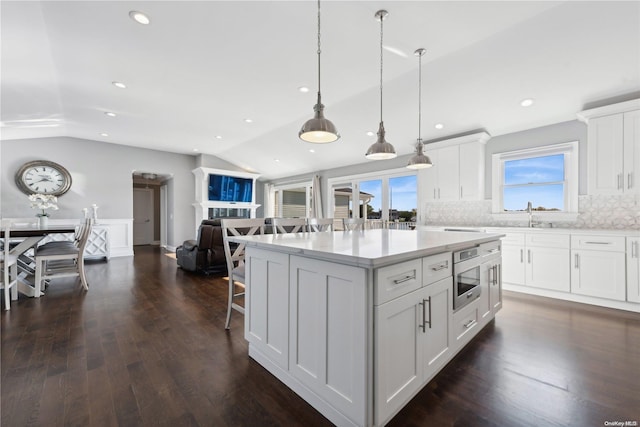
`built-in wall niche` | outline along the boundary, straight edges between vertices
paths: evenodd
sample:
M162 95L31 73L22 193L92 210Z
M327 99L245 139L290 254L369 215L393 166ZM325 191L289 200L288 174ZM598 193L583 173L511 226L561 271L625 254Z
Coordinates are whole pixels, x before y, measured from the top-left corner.
M205 219L228 217L256 218L256 209L262 205L255 204L256 192L256 181L259 175L251 173L201 167L193 170L195 177L195 191L196 201L193 205L195 209L195 220L196 227Z

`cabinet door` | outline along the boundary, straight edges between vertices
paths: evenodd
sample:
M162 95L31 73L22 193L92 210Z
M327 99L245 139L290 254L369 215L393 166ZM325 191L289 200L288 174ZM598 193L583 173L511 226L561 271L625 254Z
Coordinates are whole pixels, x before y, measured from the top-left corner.
M623 161L624 157L623 146L623 114L615 114L591 119L588 126L588 188L589 194L621 194L623 190L622 182L624 178L623 173Z
M427 288L422 288L379 306L375 308L375 316L376 334L374 358L375 362L374 372L376 372L374 389L375 391L376 425L380 425L393 413L405 404L408 400L423 384L423 348L422 341L424 333L421 328L424 308L422 302L428 298Z
M367 285L365 269L321 261L310 258L290 256L290 321L289 372L298 380L325 401L359 425L365 425L367 372Z
M480 319L482 324L486 323L490 320L492 311L491 294L491 286L493 278L493 262L486 262L481 265L481 281L480 279L481 292L479 297Z
M503 271L503 281L510 284L523 285L525 284L525 266L524 262L525 250L523 245L509 245L505 243L502 247Z
M452 348L451 337L452 339L452 331L453 279L450 277L439 281L426 287L427 294L423 301L426 320L426 324L424 329L419 332L424 333L423 342L424 347L423 356L423 364L424 368L423 379L423 383L429 381L449 359Z
M432 167L420 170L419 170L418 174L420 181L420 189L422 197L421 200L426 201L435 201L438 197L438 171L440 167L438 157L438 150L431 150L424 153L432 160Z
M460 168L459 159L459 146L452 146L438 149L438 162L440 167L437 169L438 179L438 200L443 201L454 201L459 200L459 172Z
M252 286L247 286L245 296L245 338L257 349L262 352L284 369L288 369L289 345L289 256L285 254L248 247L245 252L247 282Z
M601 251L579 250L571 250L571 292L577 294L611 299L623 301L626 299L625 254L618 252Z
M640 192L640 183L638 180L640 172L640 110L625 113L623 118L624 122L624 192L628 191L637 193Z
M526 257L525 270L526 274L525 281L528 286L559 291L570 292L570 276L569 259L570 253L569 249L549 248L527 247L525 257Z
M627 301L640 303L640 238L627 238L627 247L626 251L627 263Z
M459 192L460 200L484 200L485 164L485 149L484 144L478 143L468 143L459 145L459 172L460 188Z

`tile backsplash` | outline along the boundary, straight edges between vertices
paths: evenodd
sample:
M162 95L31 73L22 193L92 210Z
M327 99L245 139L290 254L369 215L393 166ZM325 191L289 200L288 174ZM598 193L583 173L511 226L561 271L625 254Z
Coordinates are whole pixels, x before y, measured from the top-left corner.
M640 195L606 196L586 196L579 196L579 214L575 221L552 221L554 227L560 228L593 229L640 230ZM423 210L426 214L424 224L430 225L483 226L506 227L521 226L528 220L524 216L522 220L503 220L495 218L491 213L491 199L481 201L467 201L426 203ZM538 220L535 213L533 218Z

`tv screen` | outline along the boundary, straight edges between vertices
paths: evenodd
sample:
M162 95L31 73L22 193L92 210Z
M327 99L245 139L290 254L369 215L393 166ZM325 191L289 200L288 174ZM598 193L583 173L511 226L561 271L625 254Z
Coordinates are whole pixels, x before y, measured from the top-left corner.
M236 202L245 202L250 203L252 200L252 191L253 179L230 176L209 174L208 199L211 201Z

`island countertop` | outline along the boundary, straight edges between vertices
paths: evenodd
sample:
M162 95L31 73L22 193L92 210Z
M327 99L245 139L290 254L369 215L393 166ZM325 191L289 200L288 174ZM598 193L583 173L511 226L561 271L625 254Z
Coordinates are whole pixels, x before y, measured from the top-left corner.
M229 240L239 243L243 243L248 246L306 256L344 264L370 268L382 266L410 259L451 251L456 251L501 238L505 234L487 233L403 230L374 229L376 230L296 233L246 236L229 236Z

